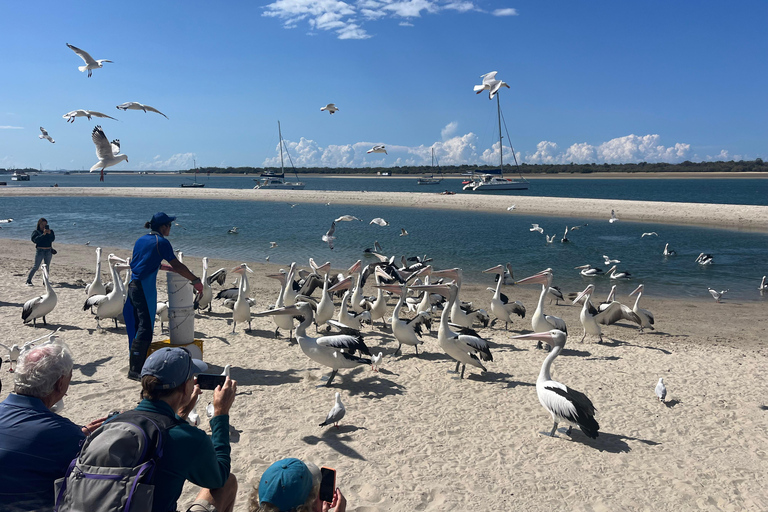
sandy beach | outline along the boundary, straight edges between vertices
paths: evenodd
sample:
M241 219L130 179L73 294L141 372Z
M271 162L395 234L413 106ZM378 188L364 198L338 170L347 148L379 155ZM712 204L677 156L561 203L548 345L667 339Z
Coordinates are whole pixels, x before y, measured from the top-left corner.
M548 216L572 216L595 219L610 219L612 209L622 221L648 222L674 224L682 224L768 232L768 206L688 203L570 198L560 198L506 195L484 195L425 193L367 192L345 191L197 189L193 188L106 188L20 187L0 190L0 197L40 196L44 197L71 196L203 199L347 204L352 205L380 205L451 210L495 212L506 212L508 207L514 204L517 214Z
M605 345L589 337L581 344L580 306L545 305L545 312L564 318L571 332L564 352L554 363L552 377L587 394L596 405L601 436L591 441L576 428L569 438L562 427L555 438L546 437L553 423L538 401L534 384L546 352L534 348L535 343L509 339L512 335L529 332L539 290L538 286L505 286L503 292L525 304L529 314L506 331L500 326L478 330L490 342L493 359L484 375L470 368L464 381L449 372L455 363L439 349L435 333L425 336L420 358L407 346L402 356L392 356L397 344L379 324L363 333L370 350L386 354L379 373L363 368L340 371L331 389L321 385L328 372L307 358L295 342L273 337L274 325L270 318L253 318L253 331L231 334L231 312L214 300L213 312L195 316L196 337L204 340L204 358L215 373L228 363L240 389L231 413L233 470L241 484L236 510L244 511L251 484L274 461L290 455L338 469L337 482L348 499L350 511L369 512L399 510L551 511L684 510L768 510L768 403L764 379L768 366L765 336L768 326L763 303L659 300L647 289L641 306L655 313L657 330L643 334L626 322L604 328ZM139 385L127 379L127 342L124 328L104 320L105 331L97 333L95 319L82 308L85 297L83 284L94 279L94 247L57 244L51 275L59 306L47 317L49 329L59 328L77 363L63 414L79 424L138 402ZM19 344L44 334L46 328L21 325L21 306L43 290L39 272L31 289L23 285L35 251L31 243L4 239L0 249L0 326L5 344ZM279 290L277 281L263 277L276 266L248 262L255 272L250 278L255 311L267 309ZM348 410L340 429L320 427L338 390ZM464 286L461 297L489 310L491 277L485 284ZM589 201L601 215L615 207L626 219L633 210L622 202ZM339 194L287 192L284 196L307 201L339 200ZM88 190L88 194L147 195L146 189ZM666 405L659 402L653 392L659 377L664 377L669 391ZM0 375L3 399L12 389L12 375L4 362ZM438 204L473 200L465 196L442 197L422 195ZM208 426L204 411L213 394L205 392L198 407L204 431ZM185 262L199 275L202 265L198 256L186 255ZM193 197L222 194L252 196L252 191L210 191ZM178 506L190 501L198 490L188 483ZM727 207L724 212L753 209L765 218L766 207ZM476 207L493 202L506 206L511 198L484 198ZM536 198L514 199L521 209L533 208ZM161 190L157 195L193 196L182 190ZM209 266L231 268L235 262L212 260ZM334 269L346 269L353 261L332 261ZM52 194L73 193L73 189L44 191ZM104 248L126 257L129 251ZM157 286L164 297L164 275ZM660 215L638 209L637 215ZM155 340L165 338L156 326ZM633 298L617 297L631 306Z

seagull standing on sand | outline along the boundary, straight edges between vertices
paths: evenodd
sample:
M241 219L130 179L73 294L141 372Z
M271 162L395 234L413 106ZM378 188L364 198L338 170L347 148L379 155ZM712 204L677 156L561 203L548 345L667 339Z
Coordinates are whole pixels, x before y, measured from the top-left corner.
M609 223L613 223L620 219L616 217L614 209L613 211L612 209L611 214L611 218L609 219Z
M102 129L98 124L92 131L92 139L96 147L96 153L99 158L99 162L95 164L91 167L90 172L94 171L101 168L100 181L104 181L104 174L103 172L106 167L114 166L124 160L128 163L128 157L124 154L120 154L120 142L117 138L110 143Z
M730 290L726 290L718 292L712 288L708 288L709 293L710 293L717 303L720 303L721 298Z
M375 218L370 221L369 225L372 224L376 224L383 227L388 226L390 226L388 222L382 218Z
M338 423L345 415L346 411L344 406L340 399L340 393L336 391L335 396L335 402L332 408L329 412L324 422L318 425L321 426L327 426L333 424L337 429L339 428Z
M322 111L327 111L332 115L339 110L335 105L334 103L330 103L320 109Z
M50 136L45 128L41 127L40 126L40 131L42 132L39 136L40 139L47 139L50 143L55 143L55 140Z
M371 149L366 152L369 153L381 153L388 154L386 150L385 145L374 145Z
M92 117L106 118L118 120L100 112L89 110L82 109L78 109L69 112L61 116L69 122L74 123L76 117L86 117L89 121L92 120Z
M78 48L68 43L67 42L67 47L74 51L78 56L82 58L85 63L86 64L77 68L82 72L88 71L87 76L91 78L92 70L102 68L104 62L108 62L112 63L113 61L105 59L100 59L96 60L92 58L90 54L85 51Z
M667 392L667 390L662 378L660 378L657 384L655 389L655 393L658 398L662 403L663 401L664 403Z
M157 113L169 119L166 115L161 112L153 107L136 102L126 102L116 106L116 108L124 111L131 110L143 110L145 113L149 111Z

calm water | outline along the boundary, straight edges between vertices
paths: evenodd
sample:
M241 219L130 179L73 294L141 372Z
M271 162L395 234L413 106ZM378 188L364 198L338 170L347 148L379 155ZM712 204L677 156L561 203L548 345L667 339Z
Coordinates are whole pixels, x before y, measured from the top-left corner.
M601 300L614 282L606 277L582 278L573 267L589 263L607 270L602 255L621 260L620 268L634 274L631 281L618 281L619 300L628 302L626 294L643 282L649 296L710 298L706 288L729 289L728 300L764 300L757 290L761 276L768 273L768 234L690 227L568 218L536 218L523 215L391 208L383 206L357 206L300 204L293 208L285 203L169 199L165 200L121 198L69 198L1 197L0 218L14 217L14 223L1 225L0 237L28 240L38 218L45 215L61 243L115 246L130 250L136 238L145 233L142 224L160 209L179 217L170 237L173 247L189 254L249 262L262 261L269 255L271 263L288 264L293 260L306 267L309 256L320 262L330 260L336 268L346 268L364 256L363 250L378 240L387 255L429 255L437 268L462 267L467 281L492 283L492 278L479 272L486 268L510 261L518 279L547 267L555 269L555 284L570 292L594 282ZM532 222L540 223L546 233L561 236L566 225L590 224L568 235L571 243L545 243L544 235L529 230ZM335 218L345 214L355 215L365 222L342 222L337 225L335 249L331 251L320 239ZM703 268L693 261L700 252L714 254L715 263ZM372 218L381 216L392 224L388 227L367 224ZM661 256L665 241L678 253L674 258ZM234 224L241 230L239 235L226 234ZM659 236L641 238L642 232L657 232ZM409 232L409 236L399 236L401 226ZM279 243L275 249L268 249L271 241Z
M714 203L756 205L768 205L768 179L575 179L543 179L530 178L531 185L529 191L511 191L506 193L517 195L681 202ZM53 185L83 187L179 187L181 183L191 183L194 177L185 175L133 175L107 174L104 184L98 181L98 173L83 175L43 174L33 176L29 182L11 182L9 176L0 176L0 181L7 181L9 187L45 187ZM410 192L434 192L449 190L461 193L461 179L449 179L438 185L421 186L416 184L416 176L407 178L387 177L363 179L359 178L334 178L318 176L301 177L301 181L306 182L306 190L377 191ZM254 176L207 176L199 173L198 182L206 183L206 188L221 188L248 189L254 186Z

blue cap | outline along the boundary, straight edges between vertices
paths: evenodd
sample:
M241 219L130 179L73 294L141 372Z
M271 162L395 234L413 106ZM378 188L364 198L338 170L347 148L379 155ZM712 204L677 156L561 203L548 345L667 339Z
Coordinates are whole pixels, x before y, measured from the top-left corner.
M173 389L181 385L191 378L196 373L202 373L206 371L208 367L203 361L196 359L192 359L188 351L179 347L164 347L152 353L146 360L142 368L141 377L148 376L154 376L160 381L160 385L155 387L158 389Z
M151 219L150 223L153 228L161 226L170 223L177 218L174 216L169 216L163 212L158 212Z
M282 512L287 512L305 503L313 487L313 474L301 460L294 458L286 458L272 464L262 475L259 485L259 502L264 503L270 503L276 507Z

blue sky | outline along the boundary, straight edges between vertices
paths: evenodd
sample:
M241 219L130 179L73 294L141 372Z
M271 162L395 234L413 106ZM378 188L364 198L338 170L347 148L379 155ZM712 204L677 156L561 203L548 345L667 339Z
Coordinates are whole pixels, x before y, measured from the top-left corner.
M619 2L444 0L281 0L252 2L133 2L121 4L100 2L4 2L0 29L5 45L0 103L0 168L89 169L97 160L90 134L97 121L110 139L119 138L128 160L115 169L168 170L198 166L262 166L276 163L278 119L296 166L360 167L430 164L432 146L442 165L498 162L495 100L472 93L482 74L495 70L511 89L501 89L501 103L512 144L521 160L528 163L693 161L768 158L768 40L765 36L768 2L651 1ZM83 63L65 44L81 47L97 59L113 59L89 78L76 68ZM76 109L96 110L117 118L66 122L61 115ZM114 107L129 100L154 106L170 118L139 111L121 112ZM318 109L331 101L341 110L332 116ZM375 144L385 144L389 154L365 154ZM57 141L55 145L38 138L40 125Z

